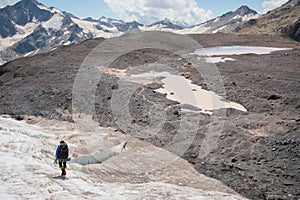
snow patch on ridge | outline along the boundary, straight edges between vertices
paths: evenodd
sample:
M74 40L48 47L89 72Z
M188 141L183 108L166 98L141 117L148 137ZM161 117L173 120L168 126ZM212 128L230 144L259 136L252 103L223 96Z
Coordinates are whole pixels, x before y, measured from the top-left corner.
M175 31L176 33L181 34L199 34L204 33L210 29L212 28L210 27L208 27L202 24L201 25L195 26L191 28L188 28L180 30Z
M51 19L46 22L43 23L42 26L47 29L51 29L60 30L63 24L63 19L65 18L61 15L56 13L56 14L53 15Z
M0 51L1 51L11 46L20 41L29 35L34 32L34 31L38 26L38 24L36 23L28 23L24 26L16 25L17 31L17 32L14 36L10 37L2 38L0 36Z
M51 10L45 6L41 4L38 4L37 7L43 10L45 10L51 12Z
M242 19L243 22L253 19L255 19L261 16L260 14L254 14L256 15L250 14L243 16Z
M227 29L227 25L225 25L221 27L216 29L216 30L213 31L213 33L217 33L225 29L226 27Z
M73 18L71 18L73 22L77 24L83 29L86 34L92 33L94 37L100 37L109 38L119 36L123 33L121 32L119 32L116 27L111 27L113 28L107 27L104 28L107 30L111 32L106 32L103 30L99 30L97 27L97 25L101 26L96 22L92 22L84 20Z

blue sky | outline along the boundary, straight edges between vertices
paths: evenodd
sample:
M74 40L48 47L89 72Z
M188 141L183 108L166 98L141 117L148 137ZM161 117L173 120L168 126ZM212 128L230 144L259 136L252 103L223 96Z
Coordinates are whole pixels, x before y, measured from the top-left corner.
M166 17L174 21L184 21L190 24L196 24L236 9L242 5L246 5L260 13L273 8L286 2L288 0L159 0L113 0L37 0L48 7L52 6L71 13L81 18L88 17L98 18L102 16L125 20L126 21L131 21L135 20L142 23L151 23L165 18Z

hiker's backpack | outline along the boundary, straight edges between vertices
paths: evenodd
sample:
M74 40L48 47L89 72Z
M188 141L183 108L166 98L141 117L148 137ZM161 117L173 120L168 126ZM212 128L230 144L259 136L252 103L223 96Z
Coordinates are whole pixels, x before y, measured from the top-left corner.
M65 143L64 143L59 146L58 159L67 159L69 155L68 145Z

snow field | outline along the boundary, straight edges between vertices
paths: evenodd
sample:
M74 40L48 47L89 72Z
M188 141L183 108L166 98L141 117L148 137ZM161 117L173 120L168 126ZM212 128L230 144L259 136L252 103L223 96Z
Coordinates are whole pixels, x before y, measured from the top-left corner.
M29 124L24 121L18 121L5 116L0 116L0 159L2 162L0 169L1 176L0 181L0 199L131 199L201 199L244 199L219 182L199 174L194 170L189 168L189 164L181 159L160 171L153 173L138 174L132 173L125 174L126 170L120 171L110 168L110 162L115 163L125 162L126 160L131 159L128 163L135 163L133 159L139 159L139 156L147 160L144 155L137 154L137 149L145 149L142 151L149 151L157 149L149 144L141 143L136 139L130 140L129 136L112 135L109 129L103 129L103 133L93 136L88 134L80 137L80 133L76 132L73 126L64 122L47 122L47 125L40 123ZM61 138L66 138L71 151L71 155L83 155L93 153L91 149L86 150L83 146L88 138L94 140L103 138L106 140L99 143L101 147L94 150L104 149L108 150L110 145L114 152L118 147L119 140L129 139L130 147L124 152L109 159L101 164L96 164L83 166L76 163L68 163L67 174L67 180L55 179L54 177L61 173L57 165L53 163L55 149L58 143ZM195 187L184 185L184 181L189 182L192 176Z

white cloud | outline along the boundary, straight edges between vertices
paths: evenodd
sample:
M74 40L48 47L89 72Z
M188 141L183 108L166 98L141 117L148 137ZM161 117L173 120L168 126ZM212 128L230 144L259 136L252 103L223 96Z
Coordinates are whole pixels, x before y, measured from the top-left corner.
M191 25L194 24L198 24L207 20L212 17L212 12L203 9L198 6L195 0L163 0L159 1L155 0L103 0L110 8L113 12L126 21L131 21L136 20L136 21L148 24L162 19L167 18L173 21L184 22Z
M0 3L0 9L4 7L9 5L13 5L20 1L21 0L1 0Z
M278 7L287 2L289 1L287 0L264 0L263 5L262 3L263 10L264 8L263 12L265 13Z

